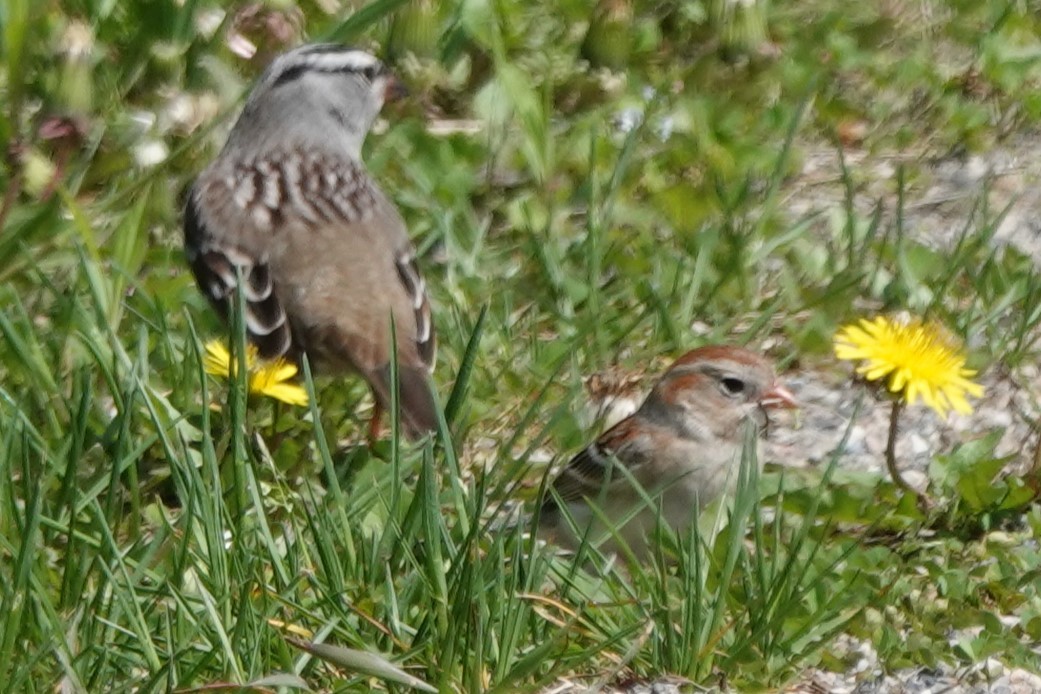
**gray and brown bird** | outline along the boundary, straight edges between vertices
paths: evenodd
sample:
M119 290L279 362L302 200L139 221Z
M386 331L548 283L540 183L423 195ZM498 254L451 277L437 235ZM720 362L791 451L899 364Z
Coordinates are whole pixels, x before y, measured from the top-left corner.
M186 255L199 287L224 319L229 319L241 276L247 336L263 359L282 357L297 361L304 353L321 373L357 372L369 383L377 404L372 423L378 428L379 411L391 403L392 324L396 338L400 409L405 432L415 438L436 428L436 406L428 380L435 361L435 337L430 304L403 218L366 170L361 158L364 139L386 100L400 93L399 83L378 59L363 51L327 44L304 45L276 58L259 78L217 159L201 173L189 191L184 220Z
M773 366L765 358L746 349L732 346L714 345L692 350L675 361L662 375L637 411L603 433L598 439L574 456L555 480L539 514L543 537L573 549L579 541L562 511L565 506L579 533L595 538L607 530L600 515L621 526L617 531L636 553L647 552L647 533L653 529L660 514L662 521L679 532L690 526L694 513L734 487L737 480L747 422L763 433L769 408L795 407L794 396L778 381ZM654 502L648 506L644 493ZM611 541L605 547L617 548Z

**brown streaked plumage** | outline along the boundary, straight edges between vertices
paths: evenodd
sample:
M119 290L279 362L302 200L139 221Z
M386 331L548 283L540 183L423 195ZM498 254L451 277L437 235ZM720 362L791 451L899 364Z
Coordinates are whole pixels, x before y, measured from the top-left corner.
M625 542L638 553L646 551L646 534L657 520L659 505L663 521L680 531L688 526L695 513L735 484L741 456L744 423L751 420L761 431L766 422L766 408L795 406L792 394L778 382L772 366L762 357L741 347L709 346L687 352L670 366L635 413L616 424L572 458L552 484L552 494L546 498L540 514L544 537L572 547L577 543L560 505L565 504L580 533L592 527L594 538L604 530L591 505L619 521L634 512L634 518L618 530ZM655 501L655 507L649 507L630 477Z
M243 279L248 337L263 358L308 356L319 372L357 372L369 382L378 406L389 407L392 323L397 340L401 413L407 433L414 437L436 429L436 406L427 380L435 359L435 337L427 291L402 217L368 174L361 161L361 145L386 96L395 90L395 82L379 61L365 53L329 44L298 47L275 60L258 82L219 157L198 177L191 189L185 211L185 247L192 270L203 293L226 320L237 286L237 272Z

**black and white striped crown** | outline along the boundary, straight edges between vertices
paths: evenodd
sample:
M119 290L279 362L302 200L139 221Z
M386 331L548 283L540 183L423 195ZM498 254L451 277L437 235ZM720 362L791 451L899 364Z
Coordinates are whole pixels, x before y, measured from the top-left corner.
M304 45L286 53L276 59L268 69L268 79L275 87L295 80L307 73L340 74L354 74L362 76L371 82L388 71L379 59L367 52L336 44L322 43Z

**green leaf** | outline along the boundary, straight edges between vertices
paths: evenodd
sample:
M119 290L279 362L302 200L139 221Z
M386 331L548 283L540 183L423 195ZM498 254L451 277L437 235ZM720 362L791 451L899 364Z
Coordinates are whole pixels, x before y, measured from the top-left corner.
M324 643L309 642L286 636L287 641L296 647L334 665L377 678L401 684L426 692L437 692L437 689L418 678L404 671L382 656L372 653Z

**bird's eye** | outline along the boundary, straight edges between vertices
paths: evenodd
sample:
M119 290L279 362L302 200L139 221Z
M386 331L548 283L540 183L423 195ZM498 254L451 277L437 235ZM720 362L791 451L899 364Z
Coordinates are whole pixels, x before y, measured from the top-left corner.
M721 388L726 395L731 396L739 395L745 391L746 385L742 380L732 377L723 377L720 382Z
M366 80L371 83L375 82L377 78L384 74L386 70L382 64L368 66L362 70L362 74Z

